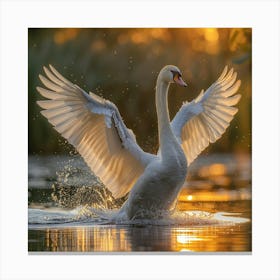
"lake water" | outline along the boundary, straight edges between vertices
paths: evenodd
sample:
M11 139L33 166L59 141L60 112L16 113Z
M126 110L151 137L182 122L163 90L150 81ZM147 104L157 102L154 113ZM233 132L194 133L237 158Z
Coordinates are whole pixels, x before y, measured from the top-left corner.
M101 185L78 155L52 157L29 156L29 179L28 196L29 200L28 219L28 252L100 252L104 253L129 252L251 252L252 248L251 241L252 234L251 225L251 158L247 155L215 155L201 156L191 165L187 181L183 188L175 211L161 219L138 221L131 223L114 224L97 213L104 213L108 216L122 205L123 200L114 200L108 191Z

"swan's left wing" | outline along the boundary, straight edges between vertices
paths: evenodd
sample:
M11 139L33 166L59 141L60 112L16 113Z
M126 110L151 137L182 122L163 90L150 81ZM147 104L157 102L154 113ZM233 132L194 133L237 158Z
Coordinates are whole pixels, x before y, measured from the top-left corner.
M188 102L184 103L172 121L171 124L172 129L178 140L181 144L187 158L188 165L211 143L213 143L222 136L228 126L236 113L239 110L233 106L237 104L241 98L241 94L234 95L240 87L241 82L240 80L236 81L237 74L231 68L230 72L226 66L221 75L216 82L211 85L205 92L203 90L196 99L189 103Z
M92 93L88 94L78 86L67 80L50 65L49 69L44 67L47 78L41 75L39 76L42 82L48 89L38 87L39 94L51 100L42 100L37 102L39 106L46 110L40 111L61 135L71 144L76 148L91 169L101 180L116 198L124 196L131 188L144 170L146 165L152 160L153 155L144 152L137 144L134 134L125 125L116 106L111 102L100 97Z

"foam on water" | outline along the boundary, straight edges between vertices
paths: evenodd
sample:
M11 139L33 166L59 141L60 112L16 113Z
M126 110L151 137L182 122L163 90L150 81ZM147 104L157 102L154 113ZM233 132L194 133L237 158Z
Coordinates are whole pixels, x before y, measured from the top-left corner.
M165 213L161 213L161 218L127 220L123 216L119 216L119 211L117 210L100 209L89 207L78 207L72 210L64 210L56 208L44 209L29 209L29 227L32 228L41 227L39 228L52 227L79 226L91 226L103 224L135 225L144 225L173 226L177 225L194 226L225 226L248 222L250 219L239 217L235 214L224 212L211 213L204 211L179 211L177 210L172 212L166 211Z

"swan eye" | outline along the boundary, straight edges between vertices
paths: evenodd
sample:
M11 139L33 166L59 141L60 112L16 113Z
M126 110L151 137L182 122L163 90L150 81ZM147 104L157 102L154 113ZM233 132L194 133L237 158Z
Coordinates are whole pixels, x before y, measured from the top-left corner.
M169 70L171 71L173 76L173 78L174 82L176 78L177 78L177 79L182 77L181 73L177 71Z

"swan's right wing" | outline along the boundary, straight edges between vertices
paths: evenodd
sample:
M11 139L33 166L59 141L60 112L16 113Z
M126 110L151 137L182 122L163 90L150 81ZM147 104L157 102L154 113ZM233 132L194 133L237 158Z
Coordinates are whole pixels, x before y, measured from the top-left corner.
M241 82L240 80L236 81L237 74L232 70L228 71L226 66L218 80L209 87L205 92L202 90L198 97L190 103L186 102L183 105L172 121L171 125L173 132L181 144L187 158L188 165L211 143L213 143L221 137L239 109L232 107L239 102L241 96L240 94L234 95L240 87Z
M50 69L43 67L47 77L40 75L40 79L47 89L39 87L37 89L41 95L51 100L42 100L37 102L39 106L46 110L40 111L61 135L71 144L76 148L91 169L101 180L112 193L115 198L121 197L128 193L136 181L143 172L146 166L155 156L147 153L146 153L139 147L131 130L127 129L116 106L111 102L100 97L92 93L88 94L79 87L75 85L63 77L54 67L50 66Z

